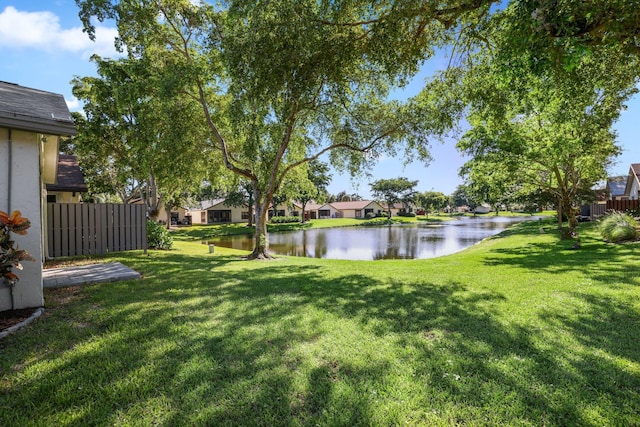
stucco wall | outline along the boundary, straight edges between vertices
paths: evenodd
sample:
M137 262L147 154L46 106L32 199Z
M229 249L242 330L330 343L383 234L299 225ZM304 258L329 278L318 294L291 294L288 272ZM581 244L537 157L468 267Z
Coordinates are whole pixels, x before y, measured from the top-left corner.
M31 227L25 236L13 235L15 241L20 249L25 249L38 261L34 262L23 261L24 270L15 272L20 278L15 288L15 308L37 307L44 305L42 289L42 239L41 208L40 151L42 147L39 134L22 131L11 130L11 143L9 143L9 130L0 127L0 210L10 213L15 210L20 210L23 216L31 220ZM0 311L12 309L12 301L10 289L3 284L0 288Z
M56 197L55 203L81 203L81 193L75 192L77 193L69 192L46 191L48 196L55 195Z

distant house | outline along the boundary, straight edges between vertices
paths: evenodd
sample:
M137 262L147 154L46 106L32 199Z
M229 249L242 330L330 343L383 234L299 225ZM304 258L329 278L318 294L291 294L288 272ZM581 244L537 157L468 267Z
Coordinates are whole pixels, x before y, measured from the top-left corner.
M488 204L485 203L478 206L474 209L474 212L478 214L484 214L488 213L492 211L492 207Z
M230 206L225 203L225 199L221 199L217 199L202 201L199 209L190 210L191 222L194 224L208 224L231 223L236 223L248 221L248 207L238 207Z
M412 211L411 209L407 209L402 203L395 203L393 204L392 204L390 209L391 213L391 216L396 216L401 212ZM381 202L380 205L385 213L388 211L387 203Z
M305 209L305 218L308 219L317 219L319 218L318 214L318 210L325 205L312 202L310 202L306 204Z
M635 164L631 164L625 187L625 191L624 193L626 197L631 200L636 200L640 199L640 162Z
M75 156L69 155L59 155L58 161L56 181L54 183L46 184L46 199L47 203L79 203L82 201L81 194L87 192L87 188L82 171Z
M607 200L620 200L626 198L625 193L627 182L627 176L616 176L607 178L605 189L607 196Z
M42 191L46 184L55 184L58 174L59 136L76 135L75 126L63 96L53 93L0 81L0 210L10 213L15 210L20 210L23 216L31 220L31 227L25 236L14 236L20 248L28 251L37 261L23 263L24 270L18 272L20 281L12 293L10 287L0 286L0 311L41 306L44 305L42 279L43 239L43 225L42 218L46 217L46 192Z

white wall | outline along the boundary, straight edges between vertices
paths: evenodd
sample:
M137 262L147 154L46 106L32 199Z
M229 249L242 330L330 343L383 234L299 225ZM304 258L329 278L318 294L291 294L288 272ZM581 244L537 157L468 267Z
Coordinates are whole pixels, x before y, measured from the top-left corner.
M13 235L15 241L20 249L25 249L38 261L34 262L26 261L22 263L24 268L15 272L20 278L15 288L15 308L37 307L44 304L42 288L42 212L41 207L43 190L40 176L41 172L40 153L42 146L40 140L41 136L35 133L11 130L11 145L8 140L8 130L0 127L0 210L10 213L15 210L20 210L23 216L30 220L31 226L25 236ZM0 287L0 311L12 309L12 301L10 289L3 284Z
M640 187L637 180L634 180L632 183L629 196L629 199L634 200L638 199L639 195Z

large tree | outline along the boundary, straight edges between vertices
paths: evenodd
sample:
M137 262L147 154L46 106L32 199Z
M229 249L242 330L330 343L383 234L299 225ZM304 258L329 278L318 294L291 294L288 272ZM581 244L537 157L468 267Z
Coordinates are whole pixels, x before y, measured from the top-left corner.
M363 2L319 2L311 0L247 1L230 1L217 6L185 0L149 0L141 2L93 0L77 0L85 29L93 36L92 18L116 20L122 45L132 57L144 56L148 48L162 46L164 63L173 68L161 85L189 93L201 104L203 121L208 125L210 143L227 169L251 182L253 187L256 217L255 246L252 257L259 258L269 257L266 223L268 209L275 193L291 170L328 152L333 161L352 171L359 171L382 154L416 153L418 158L428 160L428 136L438 116L420 115L403 103L386 100L390 88L403 83L417 72L421 61L433 54L433 48L449 39L460 20L472 20L487 12L490 1L481 0L439 1L409 1L396 4Z
M542 191L555 197L560 211L565 213L572 231L577 225L575 218L576 208L586 192L606 175L606 169L618 151L612 126L619 116L626 100L636 91L637 71L637 58L614 68L610 66L620 54L619 46L603 46L587 55L572 59L571 64L550 64L542 69L537 67L531 52L524 54L512 45L512 9L506 9L503 20L495 19L486 30L485 49L474 51L470 60L446 75L447 87L454 90L467 107L466 114L470 127L458 144L458 148L471 157L463 170L477 192L495 200L508 189L505 183L522 185L527 192Z
M409 203L413 201L416 193L415 190L418 181L412 181L404 177L398 177L400 178L384 179L377 180L370 184L372 194L379 200L384 201L387 207L387 217L389 221L391 217L391 210L394 204L401 203L406 207Z
M207 158L207 149L201 145L205 137L203 127L196 117L199 113L199 104L184 95L163 92L158 83L166 69L158 58L124 59L112 60L94 57L98 70L98 77L78 77L73 80L73 94L84 102L85 117L76 117L79 133L74 140L74 148L82 163L94 190L118 194L125 203L138 199L144 202L150 217L155 218L164 201L168 212L173 204L180 199L180 195L196 189L203 176Z
M298 179L294 186L294 190L291 194L292 199L298 201L301 206L301 222L305 223L306 219L305 211L307 204L312 201L319 203L324 202L327 198L328 193L327 188L331 181L331 175L329 172L329 165L318 160L315 160L307 163L304 175Z
M424 210L427 217L430 212L435 212L440 210L446 207L448 200L447 196L440 192L432 191L427 191L425 192L421 192L416 194L416 198L417 202Z

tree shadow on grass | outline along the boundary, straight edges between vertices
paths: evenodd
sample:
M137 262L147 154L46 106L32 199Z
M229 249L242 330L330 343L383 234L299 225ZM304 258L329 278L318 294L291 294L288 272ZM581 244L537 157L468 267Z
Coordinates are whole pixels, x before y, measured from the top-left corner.
M640 277L637 273L640 269L640 244L636 243L620 244L609 244L588 238L583 241L581 249L572 249L567 241L559 240L553 243L529 243L524 246L505 249L501 248L493 249L489 255L483 261L485 265L494 266L501 266L510 265L534 271L557 273L580 271L588 278L605 283L612 283L616 282L634 285L640 285Z
M426 278L381 280L352 272L340 274L321 264L249 263L230 257L204 258L175 255L132 261L146 276L142 281L100 285L87 289L87 297L73 309L82 328L67 324L61 313L1 345L0 424L50 424L271 425L357 425L442 422L446 423L562 425L598 425L593 419L628 426L639 409L639 376L619 364L620 358L638 362L638 329L628 331L624 321L638 322L634 309L587 295L578 295L586 306L583 317L545 313L537 330L509 323L494 314L493 308L505 304L505 297L496 291L476 290L457 282L437 283ZM566 329L582 346L575 351L550 330ZM358 362L339 346L345 339L355 353L365 354L367 363ZM397 388L405 389L401 403L393 398ZM600 418L589 418L589 410L597 412ZM399 378L411 371L411 381ZM65 327L62 335L52 329Z

